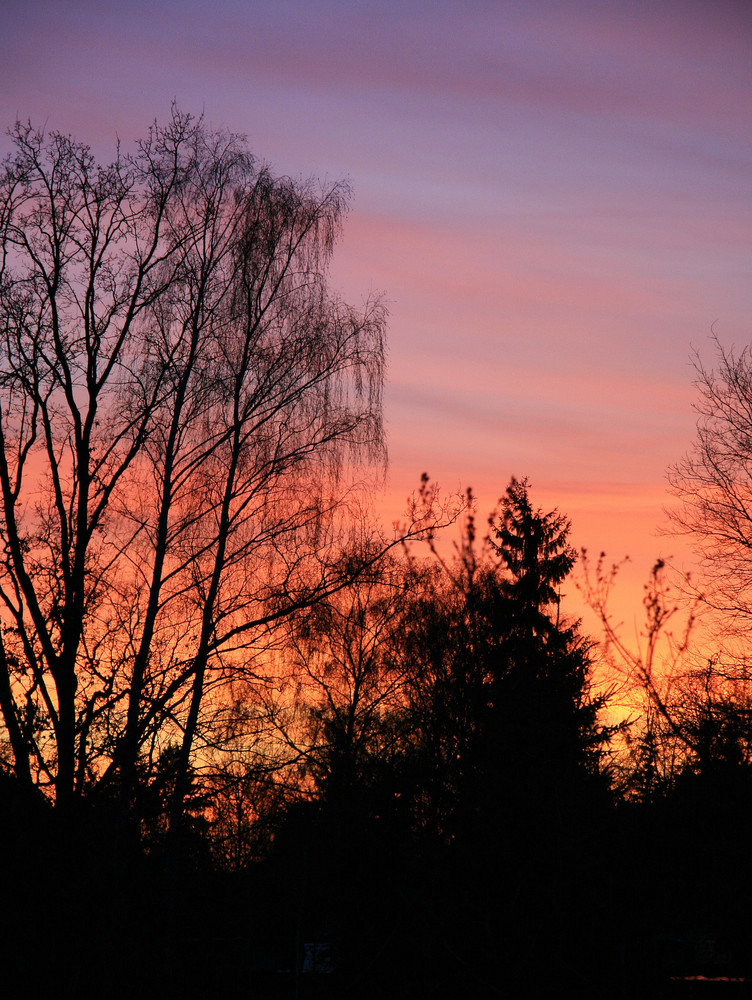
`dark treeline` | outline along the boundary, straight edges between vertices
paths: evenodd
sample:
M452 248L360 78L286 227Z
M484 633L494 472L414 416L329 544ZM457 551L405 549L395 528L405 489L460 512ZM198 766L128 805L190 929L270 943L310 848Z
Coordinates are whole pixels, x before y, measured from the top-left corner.
M15 901L3 914L3 940L34 989L68 981L87 991L113 980L110 991L236 993L243 989L259 997L416 996L683 996L673 976L748 975L750 865L746 844L752 818L752 730L748 706L712 663L675 679L673 701L646 686L627 723L608 725L607 695L592 692L595 647L561 611L558 595L575 562L564 517L533 508L526 483L513 479L485 538L477 540L471 515L452 559L387 555L345 588L287 620L254 678L232 681L191 768L177 865L167 836L179 749L167 742L151 769L145 760L129 804L128 835L123 834L119 797L95 790L64 816L45 798L26 795L8 760L1 786L6 897ZM656 581L647 604L662 600Z
M133 152L101 167L84 143L18 123L0 181L0 841L3 863L2 972L28 995L249 995L261 998L382 997L670 996L682 975L748 975L751 728L743 627L748 611L744 560L748 429L739 400L750 399L749 356L722 355L719 376L698 369L703 402L697 449L673 473L680 527L698 534L714 589L693 598L716 612L720 636L732 618L741 644L733 655L719 638L712 658L694 661L682 642L673 671L662 670L656 649L674 609L658 569L647 591L646 659L621 646L604 601L611 579L598 571L588 593L607 631L599 647L560 602L576 561L565 516L535 507L527 481L512 479L486 530L478 531L471 497L447 500L425 478L402 527L386 537L363 512L385 457L381 408L385 317L378 300L354 310L331 293L326 271L347 204L347 189L275 177L232 133L216 132L175 109L166 127L155 123ZM602 683L611 655L621 655L631 684L629 713L616 718L614 691ZM461 539L449 557L437 533L460 517Z

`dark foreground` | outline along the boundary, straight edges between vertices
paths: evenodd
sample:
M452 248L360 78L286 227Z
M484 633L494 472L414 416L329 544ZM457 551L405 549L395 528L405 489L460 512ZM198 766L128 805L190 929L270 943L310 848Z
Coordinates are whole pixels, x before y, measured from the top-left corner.
M493 837L440 845L411 841L384 822L361 827L332 822L313 807L290 820L266 858L235 872L221 871L196 857L171 874L163 859L122 849L115 828L93 815L64 823L50 809L24 806L7 785L2 805L3 905L0 921L4 975L30 997L72 992L82 996L246 996L274 1000L351 997L442 998L529 997L702 998L752 996L751 873L748 795L721 796L709 810L708 790L698 786L662 806L589 809L580 822L565 821L554 830L500 824Z

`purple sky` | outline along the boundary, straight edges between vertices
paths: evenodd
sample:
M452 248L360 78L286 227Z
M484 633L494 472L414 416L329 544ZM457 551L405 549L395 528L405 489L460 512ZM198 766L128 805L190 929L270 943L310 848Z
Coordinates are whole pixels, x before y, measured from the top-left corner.
M391 521L425 469L447 489L474 486L483 516L502 492L511 474L530 476L537 502L570 514L576 544L634 559L633 587L645 577L656 555L681 552L678 542L657 537L665 496L665 468L690 445L694 425L689 354L692 344L711 362L710 324L725 345L752 339L752 6L747 2L584 2L356 2L192 2L188 0L44 2L5 0L0 17L0 103L4 126L19 116L83 138L107 157L118 134L126 146L176 98L180 107L248 136L251 147L282 173L352 181L356 193L333 271L333 282L355 303L371 290L383 291L390 306L390 380L386 400L391 468L383 516Z

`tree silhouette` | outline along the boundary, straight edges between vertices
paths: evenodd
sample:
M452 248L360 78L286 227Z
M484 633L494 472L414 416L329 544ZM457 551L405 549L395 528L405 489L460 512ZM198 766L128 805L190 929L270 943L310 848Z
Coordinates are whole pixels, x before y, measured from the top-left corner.
M448 993L461 991L471 980L477 993L490 995L497 970L502 966L510 993L524 995L526 977L540 986L547 968L564 969L593 915L591 871L603 863L595 844L610 803L602 761L612 731L598 717L605 700L591 694L591 644L559 610L560 588L574 562L566 519L554 511L546 514L531 505L527 482L512 481L484 540L478 538L474 516L468 516L453 558L444 558L436 545L432 561L411 560L406 614L394 637L392 658L404 672L408 739L399 776L400 797L410 799L414 894L410 900L410 945L436 972L436 980Z
M393 638L404 616L404 602L408 584L404 570L396 560L386 558L343 590L327 598L289 622L283 657L284 668L296 690L285 691L282 697L296 711L297 719L284 735L303 764L306 778L312 779L316 793L330 803L346 807L362 786L368 784L370 774L397 751L391 717L404 709L403 670L392 658Z
M343 184L322 188L276 177L247 151L242 140L174 111L166 126L154 125L133 153L101 167L87 146L68 137L18 124L12 134L16 146L0 177L0 488L2 495L0 706L18 780L52 790L60 810L115 779L130 793L140 756L157 761L160 746L178 745L172 809L173 823L179 825L192 755L201 744L205 699L266 626L339 586L357 569L340 558L341 511L355 488L347 464L383 461L381 414L384 312L373 300L358 313L329 294L325 273L348 197Z
M530 505L527 482L512 480L498 514L490 519L490 534L478 547L474 518L469 518L453 563L441 560L432 567L417 566L410 617L401 637L402 655L408 667L409 696L426 772L422 787L427 821L440 836L454 837L462 824L473 830L480 819L491 839L509 794L517 794L526 807L537 799L528 786L533 782L561 783L564 774L597 773L611 730L598 721L605 699L591 695L591 645L579 630L579 622L565 620L559 612L559 587L574 564L574 554L568 543L568 521L556 512L544 514ZM546 797L537 795L541 807Z
M547 613L551 609L558 609L560 599L559 586L570 572L576 560L576 552L567 542L570 524L564 516L555 511L545 514L532 508L528 495L528 480L518 481L513 477L502 501L498 519L490 518L492 532L491 547L501 559L509 574L500 587L509 602L511 611L522 629L526 639L531 640L536 636L544 639L551 634L555 626Z
M694 360L698 398L694 405L697 415L696 437L688 453L668 470L668 480L676 502L668 511L675 532L688 537L699 556L702 576L698 587L692 587L694 594L716 613L725 639L735 633L745 637L752 611L752 596L750 592L750 544L752 540L752 351L748 345L738 353L724 348L716 338L716 368L707 368L696 353Z
M549 754L552 760L566 754L582 763L597 760L599 749L608 740L608 730L598 726L596 718L604 699L590 698L590 643L579 633L579 622L563 620L560 611L560 586L575 565L576 553L568 542L570 522L555 510L545 514L530 504L527 480L511 479L498 516L490 520L491 546L506 571L501 578L499 588L506 623L504 649L505 666L497 678L505 687L498 699L501 704L515 702L514 714L519 723L531 709L538 714L538 724L530 726L536 737L527 752Z

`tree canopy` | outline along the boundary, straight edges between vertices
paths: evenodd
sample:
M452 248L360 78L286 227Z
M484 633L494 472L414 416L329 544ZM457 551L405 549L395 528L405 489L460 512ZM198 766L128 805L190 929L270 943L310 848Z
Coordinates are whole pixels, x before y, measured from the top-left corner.
M697 415L696 436L687 454L669 469L668 480L676 502L668 512L675 531L688 537L700 557L701 580L698 588L703 602L718 614L725 632L748 632L752 612L752 561L749 554L752 543L752 348L748 345L739 352L725 348L715 339L716 365L708 368L697 353L694 359L698 397L694 405Z
M139 755L155 759L171 741L181 746L174 806L179 813L191 754L209 693L263 628L339 585L346 576L342 514L366 465L385 461L380 400L384 368L384 309L373 299L358 312L330 294L327 267L348 200L346 185L319 186L276 176L250 153L242 139L174 110L166 125L154 124L132 152L100 165L85 143L18 123L12 134L16 150L3 164L0 186L0 485L2 496L0 704L18 778L25 783L51 787L60 806L116 775L132 783Z

